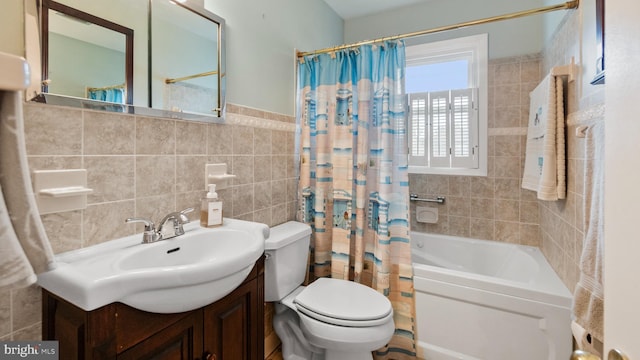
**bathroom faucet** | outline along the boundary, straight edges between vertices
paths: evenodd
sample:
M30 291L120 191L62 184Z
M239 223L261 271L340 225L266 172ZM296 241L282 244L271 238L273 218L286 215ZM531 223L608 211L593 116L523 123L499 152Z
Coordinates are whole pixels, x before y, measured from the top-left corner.
M146 218L135 217L126 219L124 223L136 223L140 222L145 225L142 243L150 243L171 238L185 234L184 233L183 225L189 222L189 218L185 215L195 210L192 208L188 208L178 212L172 212L167 215L161 220L160 225L156 231L155 225L152 221ZM173 227L173 234L168 236L163 233L165 224L171 220Z
M157 232L165 239L171 238L177 236L183 235L184 233L183 225L190 222L190 221L186 214L194 211L194 208L188 208L178 212L172 212L166 215L160 222ZM166 223L171 221L173 228L173 236L165 236L163 231Z

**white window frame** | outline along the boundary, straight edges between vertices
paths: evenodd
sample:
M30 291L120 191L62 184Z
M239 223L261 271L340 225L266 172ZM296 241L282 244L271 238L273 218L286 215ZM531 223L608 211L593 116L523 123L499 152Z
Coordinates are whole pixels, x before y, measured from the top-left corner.
M411 156L411 148L409 152L409 173L454 175L487 176L488 152L488 34L481 34L466 37L410 46L406 46L406 67L464 59L467 59L469 64L469 87L477 89L474 98L474 108L477 108L477 126L478 142L474 148L477 159L477 167L449 167L437 162L431 164L435 166L429 166L431 160L428 155L420 157ZM413 128L409 118L409 134L411 143L411 132ZM463 161L461 166L469 166L469 162ZM424 146L430 146L428 141ZM452 164L456 166L456 160Z

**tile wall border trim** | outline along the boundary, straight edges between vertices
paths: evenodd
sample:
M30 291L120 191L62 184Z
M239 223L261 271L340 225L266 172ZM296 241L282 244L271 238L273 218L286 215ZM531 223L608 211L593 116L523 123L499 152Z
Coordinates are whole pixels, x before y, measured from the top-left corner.
M256 128L260 128L274 130L292 132L296 132L296 124L288 123L280 121L274 120L270 120L251 116L232 113L227 113L225 116L224 124L231 125L248 126Z
M598 104L586 109L576 111L568 115L566 121L566 126L572 126L591 123L604 118L605 114L605 104ZM489 128L488 131L489 136L510 136L527 135L527 127L513 127L511 128Z
M513 127L511 128L489 128L488 131L488 135L491 136L519 136L526 135L527 133L527 127Z

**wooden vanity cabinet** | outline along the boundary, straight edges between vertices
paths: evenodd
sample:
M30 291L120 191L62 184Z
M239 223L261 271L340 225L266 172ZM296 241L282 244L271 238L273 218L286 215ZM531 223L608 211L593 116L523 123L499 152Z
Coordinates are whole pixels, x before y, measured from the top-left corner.
M91 311L86 311L43 289L43 313L42 340L59 340L60 359L90 359L109 359L140 360L147 359L256 360L263 359L264 351L264 258L261 258L243 283L229 295L200 309L174 314L160 314L141 311L120 303L113 303Z

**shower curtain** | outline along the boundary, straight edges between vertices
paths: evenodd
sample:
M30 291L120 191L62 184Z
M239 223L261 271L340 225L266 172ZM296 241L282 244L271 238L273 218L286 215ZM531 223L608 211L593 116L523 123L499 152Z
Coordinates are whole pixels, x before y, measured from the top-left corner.
M125 92L124 86L123 88L119 88L99 89L91 88L87 90L87 98L94 100L97 100L109 102L119 103L124 104Z
M405 66L404 43L400 41L365 46L333 53L305 57L299 64L297 121L300 128L300 205L299 220L309 224L313 228L310 261L310 280L320 277L330 277L350 280L370 286L389 298L393 306L396 330L392 339L387 346L373 353L380 359L407 359L415 357L414 294L409 235L409 207L406 102L404 90L404 72Z

